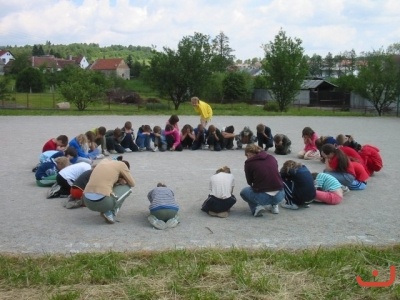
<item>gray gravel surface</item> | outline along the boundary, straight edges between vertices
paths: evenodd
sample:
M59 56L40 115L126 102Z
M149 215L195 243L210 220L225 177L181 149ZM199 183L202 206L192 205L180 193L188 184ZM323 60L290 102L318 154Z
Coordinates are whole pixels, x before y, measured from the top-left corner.
M118 215L119 222L113 225L106 224L99 214L86 208L66 209L62 207L62 199L46 199L47 188L37 188L31 168L36 165L43 144L50 138L65 134L71 138L99 125L109 129L122 126L126 120L132 121L135 131L141 124L164 125L169 116L88 116L10 117L0 116L0 128L2 145L0 149L2 205L0 224L0 253L72 253L113 250L118 251L154 250L204 247L297 248L362 243L369 245L379 245L399 243L400 239L399 194L398 190L400 167L398 156L400 152L400 120L396 118L314 117L225 117L215 116L211 123L218 127L234 125L237 132L247 125L255 131L256 125L261 122L271 127L273 133L286 133L292 141L293 153L287 156L276 156L280 166L288 159L296 159L296 154L302 147L301 129L309 125L320 135L352 134L360 144L370 143L379 147L384 161L384 169L371 178L365 191L351 191L339 205L312 204L310 208L292 211L281 208L279 216L268 213L259 218L252 217L247 205L240 197L239 192L246 184L243 168L245 158L243 150L229 150L214 152L204 150L162 153L158 152L127 153L123 156L131 163L131 171L137 183ZM228 165L235 177L236 185L234 192L238 199L228 218L224 219L210 217L199 209L208 194L209 178L219 166ZM180 213L182 221L176 228L160 231L152 228L147 221L148 209L147 192L161 180L174 190L181 208ZM185 124L198 125L198 116L182 116L179 123L181 128ZM310 171L322 171L324 165L318 161L304 161Z

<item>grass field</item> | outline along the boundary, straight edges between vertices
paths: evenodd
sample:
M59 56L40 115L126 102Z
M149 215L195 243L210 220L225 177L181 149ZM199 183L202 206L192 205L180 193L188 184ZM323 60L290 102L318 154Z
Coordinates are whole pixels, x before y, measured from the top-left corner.
M387 281L389 277L389 266L393 265L400 269L400 245L383 248L376 248L359 246L325 249L321 248L295 251L275 250L248 250L242 249L220 250L211 249L195 250L180 250L161 252L154 252L78 254L70 256L45 255L36 257L0 255L0 299L199 299L400 299L400 286L398 282L387 288L370 288L360 287L355 279L358 274L365 281ZM379 270L378 278L373 279L372 270Z

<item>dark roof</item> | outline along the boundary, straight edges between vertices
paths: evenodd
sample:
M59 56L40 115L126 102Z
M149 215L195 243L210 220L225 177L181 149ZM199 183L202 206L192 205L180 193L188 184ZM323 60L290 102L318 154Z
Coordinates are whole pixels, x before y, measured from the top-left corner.
M314 89L320 87L321 85L333 87L339 87L325 80L319 79L317 80L304 80L302 84L301 89Z

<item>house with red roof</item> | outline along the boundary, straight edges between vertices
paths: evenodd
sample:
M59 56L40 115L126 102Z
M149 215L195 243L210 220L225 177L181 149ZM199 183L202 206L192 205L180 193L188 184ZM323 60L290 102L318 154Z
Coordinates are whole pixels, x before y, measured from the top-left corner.
M63 69L68 65L77 65L83 69L86 69L89 65L85 57L81 56L75 57L69 56L69 58L68 59L56 58L55 56L51 55L45 55L43 56L32 56L31 59L31 66L35 68L44 68L49 71L51 72L55 71L59 71Z
M104 73L106 76L115 75L118 77L128 80L130 79L130 68L122 58L110 58L108 59L97 59L90 67L91 70L98 71Z

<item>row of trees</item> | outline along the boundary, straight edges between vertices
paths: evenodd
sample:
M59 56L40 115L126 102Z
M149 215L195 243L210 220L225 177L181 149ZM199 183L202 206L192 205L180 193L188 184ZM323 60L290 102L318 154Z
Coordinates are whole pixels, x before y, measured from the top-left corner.
M303 80L308 76L313 75L313 57L320 59L316 56L310 57L305 56L301 40L297 38L291 39L281 28L274 40L263 46L265 55L262 61L263 75L253 78L245 72L237 72L232 67L234 60L233 50L229 45L229 38L221 31L213 40L207 35L196 33L191 36L185 36L178 44L176 50L166 47L161 51L152 50L150 63L135 61L132 56L128 55L127 62L131 69L137 69L135 76L139 76L160 93L160 96L169 97L177 110L182 102L188 101L191 96L196 95L208 100L218 100L227 102L247 100L253 88L268 88L281 111L285 111L294 100ZM345 56L349 70L349 74L344 74L334 81L342 90L355 91L369 100L375 107L379 114L396 101L400 92L399 81L400 83L399 61L395 60L393 54L399 53L400 44L393 44L386 50L379 50L363 54L362 59L356 57L355 52L351 51ZM36 72L31 68L26 68L17 73L17 91L41 91L44 85L59 86L63 96L73 102L75 98L70 96L71 92L78 90L77 82L84 81L81 76L87 76L90 82L109 87L113 84L108 84L91 75L89 71L73 73L69 71L53 73ZM93 102L104 90L99 89L96 97L92 96L88 98L89 103ZM87 105L78 104L78 109L85 109ZM356 66L359 72L358 76L353 75ZM90 86L80 87L83 89L92 90ZM67 93L66 85L70 85L70 92ZM13 67L19 66L19 62L15 61ZM32 84L35 79L39 85ZM325 58L324 63L330 60Z

